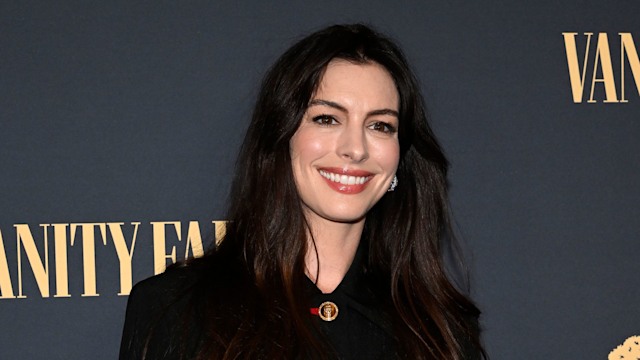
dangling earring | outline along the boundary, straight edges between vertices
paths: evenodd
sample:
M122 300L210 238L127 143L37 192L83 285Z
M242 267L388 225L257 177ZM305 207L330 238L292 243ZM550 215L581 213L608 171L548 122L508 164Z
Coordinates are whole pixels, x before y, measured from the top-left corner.
M397 186L398 184L398 179L396 175L394 175L394 177L387 192L393 192Z

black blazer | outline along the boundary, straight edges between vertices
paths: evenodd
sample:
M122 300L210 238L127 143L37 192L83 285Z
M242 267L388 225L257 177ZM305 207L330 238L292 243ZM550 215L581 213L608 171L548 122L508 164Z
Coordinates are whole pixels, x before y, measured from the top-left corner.
M193 267L176 267L168 269L165 273L155 276L136 284L129 297L120 351L120 360L142 359L144 353L146 359L193 359L199 347L205 340L200 310L192 308L191 297L200 292L196 291L209 284L221 292L221 296L227 296L226 288L230 288L235 278L228 273L236 273L225 265L223 270L212 272L197 270ZM319 337L335 350L336 359L397 359L397 340L394 334L391 318L386 310L390 306L382 303L374 290L376 285L369 280L363 265L363 255L359 249L351 266L340 285L330 294L322 294L310 280L306 284L306 292L309 303L310 324L315 328ZM337 318L329 323L324 321L311 310L326 301L330 301L336 304L339 310ZM479 359L478 352L470 345L465 359ZM242 298L236 297L233 301L242 302ZM217 281L214 279L229 279L225 285L223 280Z
M190 298L194 293L194 286L204 286L198 280L203 275L190 267L169 268L165 273L147 279L135 285L129 296L120 351L120 360L141 359L145 353L147 359L180 359L180 353L186 353L186 359L192 358L203 338L200 320L192 311L187 311L191 305ZM335 350L338 359L397 359L395 341L390 320L368 283L363 268L363 256L359 249L350 268L342 282L332 294L323 294L311 281L307 281L305 290L309 301L309 313L310 323L316 328L318 336ZM329 322L324 321L312 311L326 301L330 301L337 305L339 311L336 319Z

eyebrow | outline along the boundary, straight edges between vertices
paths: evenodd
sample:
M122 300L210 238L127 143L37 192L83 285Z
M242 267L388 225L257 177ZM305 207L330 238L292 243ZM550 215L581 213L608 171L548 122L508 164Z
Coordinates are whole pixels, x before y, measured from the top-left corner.
M317 105L322 105L331 107L348 114L348 110L343 106L338 103L332 101L320 99L315 99L310 101L309 107ZM366 116L389 115L394 116L398 118L400 117L398 111L386 108L384 109L379 109L368 112Z

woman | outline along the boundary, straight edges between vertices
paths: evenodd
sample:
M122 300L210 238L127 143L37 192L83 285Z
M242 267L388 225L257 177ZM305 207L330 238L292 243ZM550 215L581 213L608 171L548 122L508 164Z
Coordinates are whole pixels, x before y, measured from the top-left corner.
M120 355L121 359L195 358L210 359L475 359L484 356L477 327L478 309L446 277L442 252L450 240L446 180L447 162L427 122L418 86L399 48L388 39L362 25L330 26L303 39L284 53L266 75L238 161L232 189L228 232L221 245L201 258L189 260L135 286L130 296Z

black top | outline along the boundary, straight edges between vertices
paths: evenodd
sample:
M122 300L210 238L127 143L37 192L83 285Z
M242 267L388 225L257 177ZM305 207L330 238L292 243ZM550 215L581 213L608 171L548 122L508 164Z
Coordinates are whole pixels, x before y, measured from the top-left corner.
M384 311L385 307L374 293L365 273L362 246L357 252L352 264L342 281L331 294L323 294L309 279L308 284L308 293L311 301L310 308L317 308L320 304L329 301L335 304L338 309L338 316L332 321L323 321L319 315L314 316L320 329L337 353L339 359L392 359L397 357L395 353L396 349L392 325L388 314Z
M180 353L186 351L186 359L193 358L198 346L198 336L184 336L184 330L187 325L187 334L197 334L199 330L198 318L185 319L186 310L190 305L187 294L192 292L188 289L197 282L198 274L188 267L169 269L164 273L145 280L135 285L129 296L120 351L120 359L141 359L146 348L146 359L180 359ZM306 284L307 295L310 300L308 315L322 333L322 339L329 342L329 347L335 350L338 359L344 360L357 359L394 359L396 349L390 320L383 310L384 306L378 300L368 283L363 264L363 253L359 249L349 270L340 284L331 294L324 294L309 280ZM316 308L325 301L330 301L336 304L339 310L337 318L330 322L323 321L318 315L313 315L310 308ZM151 328L153 331L152 340L146 345Z

